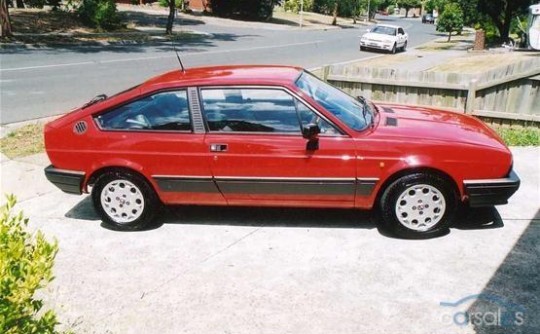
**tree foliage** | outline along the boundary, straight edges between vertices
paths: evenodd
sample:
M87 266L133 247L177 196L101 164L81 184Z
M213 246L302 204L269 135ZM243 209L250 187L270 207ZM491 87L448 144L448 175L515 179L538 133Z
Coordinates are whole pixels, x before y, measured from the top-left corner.
M454 3L450 3L445 5L443 12L438 19L437 26L437 30L443 32L448 32L448 41L450 41L452 32L457 31L461 31L463 28L463 13L461 9L458 4Z
M526 13L528 7L535 2L532 0L477 0L477 8L480 13L486 14L497 28L500 36L502 40L506 41L509 37L512 20L516 15Z
M35 291L43 287L53 279L52 272L54 261L58 248L56 242L51 243L46 240L42 233L38 231L34 236L27 231L28 219L24 218L21 212L17 215L11 214L16 201L14 197L10 195L6 204L0 208L0 333L23 333L27 334L40 333L56 333L55 327L57 323L55 313L51 310L43 313L41 310L43 305L42 301L34 298Z
M420 0L398 0L397 3L400 8L405 8L406 12L404 17L408 17L408 13L411 8L414 8L421 7L422 4Z
M120 18L114 0L83 0L76 11L83 24L95 28L102 30L111 30L117 28L120 24Z

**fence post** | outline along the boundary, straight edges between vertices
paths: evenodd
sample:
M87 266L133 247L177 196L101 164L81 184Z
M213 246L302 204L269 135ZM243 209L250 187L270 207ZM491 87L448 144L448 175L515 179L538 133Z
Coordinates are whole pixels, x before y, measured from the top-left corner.
M477 87L477 79L472 79L469 83L469 84L466 101L465 104L465 113L468 114L472 114L474 110L475 104L476 95Z
M330 69L330 65L324 65L322 68L322 81L327 82L328 77L329 75Z

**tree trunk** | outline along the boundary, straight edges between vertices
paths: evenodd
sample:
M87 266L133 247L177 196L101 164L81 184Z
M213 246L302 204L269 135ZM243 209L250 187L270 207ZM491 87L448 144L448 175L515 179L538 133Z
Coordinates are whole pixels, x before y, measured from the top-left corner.
M173 30L173 26L175 15L176 10L175 5L175 0L168 0L169 8L169 13L167 21L166 30L166 34L172 34Z
M410 7L405 7L406 12L405 17L406 19L408 17L408 13L410 9Z
M7 2L7 0L0 0L0 22L1 20L0 35L1 37L5 37L12 36L12 27L10 19L8 7Z
M332 25L337 25L337 21L338 7L338 2L339 1L335 0L334 6L333 15Z
M451 41L451 37L452 31L449 31L448 39L447 42L450 42Z
M25 6L23 0L16 0L16 4L17 8L25 8Z

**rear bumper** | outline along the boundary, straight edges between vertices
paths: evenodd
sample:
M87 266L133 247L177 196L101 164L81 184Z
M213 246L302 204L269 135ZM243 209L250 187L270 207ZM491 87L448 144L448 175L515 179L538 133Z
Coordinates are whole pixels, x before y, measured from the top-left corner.
M82 194L82 184L84 180L85 174L84 172L68 170L59 169L51 165L45 168L45 174L48 180L64 192L72 194Z
M464 183L465 192L468 196L469 200L469 205L472 207L480 207L507 204L509 199L518 189L520 185L520 180L516 173L512 170L506 178L497 179L475 180L465 180Z

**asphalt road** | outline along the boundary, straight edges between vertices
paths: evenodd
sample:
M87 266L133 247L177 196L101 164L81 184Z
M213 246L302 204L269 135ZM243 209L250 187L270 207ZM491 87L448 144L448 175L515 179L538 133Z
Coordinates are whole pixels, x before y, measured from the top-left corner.
M84 103L97 94L113 94L139 83L150 77L179 66L170 43L148 45L133 45L98 47L75 47L41 48L20 47L0 49L0 125L60 114ZM378 53L358 51L359 37L367 27L322 30L280 29L276 30L232 27L205 24L200 21L183 21L182 29L193 30L201 33L200 38L190 39L177 46L186 67L226 64L286 64L311 68L328 64L376 56ZM418 19L399 19L385 17L378 20L402 25L410 35L409 46L413 47L438 37L432 25L422 25Z

